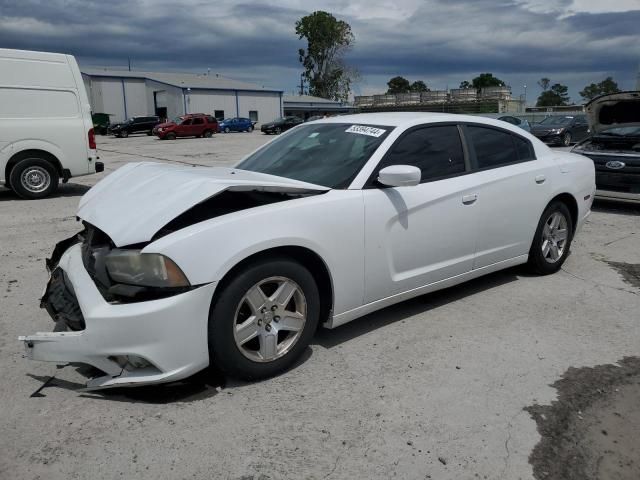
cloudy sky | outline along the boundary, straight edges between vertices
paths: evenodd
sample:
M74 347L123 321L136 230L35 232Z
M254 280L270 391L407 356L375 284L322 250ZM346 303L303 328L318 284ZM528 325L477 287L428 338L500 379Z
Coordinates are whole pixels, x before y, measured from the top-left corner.
M346 59L361 72L361 79L355 87L355 94L383 93L389 78L400 74L411 80L423 79L432 89L452 88L482 72L492 72L512 86L513 95L523 94L526 83L528 103L534 102L540 90L536 83L543 76L567 85L573 101L580 101L579 91L587 84L612 75L622 89L634 89L640 58L640 0L327 0L321 1L287 0L238 1L184 0L0 0L0 47L66 52L75 55L82 66L107 66L125 68L129 56L134 70L213 72L290 92L295 89L301 72L296 51L305 44L296 38L294 21L314 10L325 10L350 23L357 41Z

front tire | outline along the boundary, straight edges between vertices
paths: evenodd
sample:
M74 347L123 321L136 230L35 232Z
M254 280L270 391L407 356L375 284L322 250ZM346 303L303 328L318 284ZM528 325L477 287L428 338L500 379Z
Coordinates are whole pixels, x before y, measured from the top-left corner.
M165 138L169 140L175 140L176 138L176 134L174 133L170 133L166 134Z
M224 129L224 133L230 133L230 131L229 127L225 127Z
M317 286L311 273L302 265L285 257L257 261L240 270L223 289L212 305L209 320L209 347L211 363L230 376L247 380L253 380L271 377L290 367L309 345L318 325L320 300Z
M251 127L248 127L247 132L250 133L253 131L254 127L253 126L249 126Z
M568 132L567 132L563 135L562 140L562 145L566 147L568 147L571 145L572 139L571 134Z
M121 131L119 136L122 138L127 138L129 136L129 132L125 130L123 130Z
M564 202L554 201L546 208L540 219L529 254L528 264L533 271L541 275L553 274L559 270L569 254L573 231L573 221L568 208Z
M276 127L275 132L276 135L280 135L282 132L282 128L280 127Z
M13 191L22 198L27 199L34 199L45 198L54 192L58 188L59 176L57 170L51 163L40 157L29 157L21 160L12 168L9 177L9 182Z

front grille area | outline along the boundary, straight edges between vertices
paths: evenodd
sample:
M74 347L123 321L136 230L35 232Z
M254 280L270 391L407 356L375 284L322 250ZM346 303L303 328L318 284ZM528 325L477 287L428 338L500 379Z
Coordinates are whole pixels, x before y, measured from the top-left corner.
M67 330L78 331L85 329L85 321L72 286L62 269L56 268L52 273L44 295L41 300L41 307L46 309L56 324L55 331L63 331Z
M640 194L640 156L636 157L605 155L591 155L582 153L593 160L596 172L596 185L599 190L603 190L627 193ZM612 161L625 162L625 167L620 169L613 169L606 166L607 163Z

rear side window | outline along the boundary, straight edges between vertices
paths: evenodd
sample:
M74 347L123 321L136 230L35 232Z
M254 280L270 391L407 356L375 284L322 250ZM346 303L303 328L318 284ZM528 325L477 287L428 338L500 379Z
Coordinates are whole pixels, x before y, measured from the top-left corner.
M193 125L199 125L204 124L204 119L200 117L198 117L193 119Z
M476 158L480 169L497 167L518 162L519 158L516 148L513 136L508 132L496 129L469 125L467 127L475 152Z
M465 172L464 153L458 129L455 125L447 125L421 128L411 131L396 142L381 164L380 169L392 165L412 165L417 167L422 171L421 182L430 181Z
M216 119L215 118L211 116L207 116L206 119L207 117L207 122L210 123L216 123Z
M513 136L513 140L515 144L516 149L519 161L524 161L531 160L535 159L535 155L532 146L530 142L522 138L517 136Z

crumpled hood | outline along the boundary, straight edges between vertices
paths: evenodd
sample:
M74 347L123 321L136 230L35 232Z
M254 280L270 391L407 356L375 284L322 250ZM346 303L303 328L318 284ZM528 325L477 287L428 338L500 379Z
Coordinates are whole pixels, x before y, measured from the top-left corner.
M640 91L629 91L605 95L596 98L589 102L585 107L586 112L591 130L596 133L600 133L605 130L617 127L640 127Z
M163 122L165 123L161 123L155 126L155 128L164 128L176 126L176 123L174 122Z
M106 233L118 247L149 241L163 227L176 217L197 204L226 190L241 191L253 190L288 193L305 193L326 191L330 188L271 175L224 167L202 167L180 166L149 162L127 164L100 181L83 196L80 201L77 216Z

